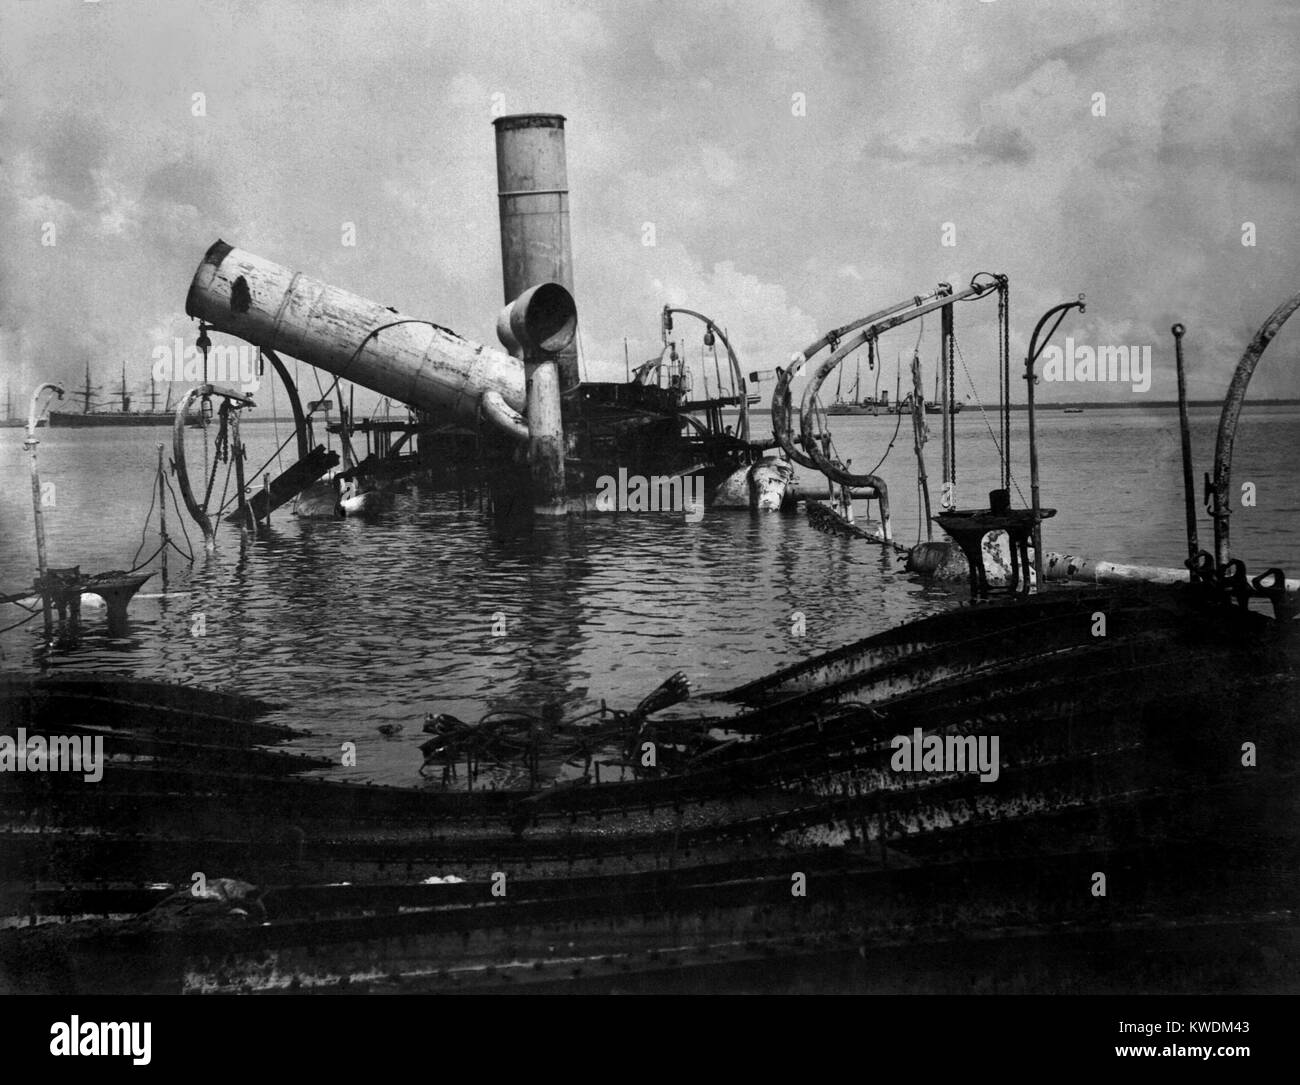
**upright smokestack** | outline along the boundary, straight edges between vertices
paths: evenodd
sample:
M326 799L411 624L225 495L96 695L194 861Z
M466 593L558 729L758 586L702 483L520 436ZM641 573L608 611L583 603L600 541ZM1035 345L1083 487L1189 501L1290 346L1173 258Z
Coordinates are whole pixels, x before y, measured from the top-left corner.
M564 138L564 117L556 114L521 114L494 119L504 291L505 304L511 303L525 291L546 282L559 283L573 294L567 179ZM566 389L578 384L576 347L571 346L557 356L561 386Z

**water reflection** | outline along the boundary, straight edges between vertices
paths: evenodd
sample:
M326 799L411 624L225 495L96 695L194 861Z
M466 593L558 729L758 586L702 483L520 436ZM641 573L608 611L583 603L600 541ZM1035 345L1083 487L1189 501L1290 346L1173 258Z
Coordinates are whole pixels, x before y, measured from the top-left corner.
M284 705L280 718L305 732L299 747L334 757L345 740L358 744L358 763L346 775L391 782L415 783L421 722L428 711L476 720L486 712L561 703L572 713L600 703L628 709L670 674L683 670L696 689L720 689L962 600L962 589L926 588L906 577L896 559L882 548L813 531L804 516L710 511L696 524L674 514L627 514L540 521L521 531L456 496L413 485L374 520L298 521L277 512L268 535L247 538L223 524L216 554L200 553L192 566L173 557L167 595L156 576L132 604L122 635L109 635L102 611L88 611L79 643L43 650L39 620L0 636L4 668L104 670L243 691ZM1048 532L1048 547L1176 566L1183 558L1180 470L1169 418L1118 411L1048 420L1043 427L1045 501L1062 509ZM41 445L43 476L59 481L59 507L49 516L52 563L96 570L127 565L140 542L154 462L124 434L82 436L54 432ZM1292 451L1300 434L1300 413L1255 418L1238 439L1239 476L1257 482L1261 504L1234 519L1234 537L1257 572L1269 564L1297 567L1295 513L1300 504ZM30 582L34 566L28 490L0 487L0 589ZM905 545L916 535L916 494L909 485L910 458L896 449L890 460L896 536ZM996 457L979 450L979 419L964 414L962 493L996 480ZM878 459L884 419L847 419L836 430L844 454ZM0 469L9 481L26 478L19 439L0 431ZM1214 414L1193 420L1198 452L1211 448ZM402 725L393 738L378 733L385 723ZM248 426L249 444L272 437Z

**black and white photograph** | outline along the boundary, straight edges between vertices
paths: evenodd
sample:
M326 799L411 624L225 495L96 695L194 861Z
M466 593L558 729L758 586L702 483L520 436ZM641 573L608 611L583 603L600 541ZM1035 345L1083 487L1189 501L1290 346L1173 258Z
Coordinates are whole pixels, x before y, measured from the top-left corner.
M1214 996L1233 1012L1163 1001L1076 1031L1106 1061L1250 1061L1268 997L1300 994L1300 318L1300 7L1289 0L626 0L0 0L0 991L44 1012L33 1051L162 1067L166 1006L253 1005L270 1026L327 1003L419 1023L412 998L430 995L909 996L906 1005L984 1014L1021 995L1050 1015L1057 999Z

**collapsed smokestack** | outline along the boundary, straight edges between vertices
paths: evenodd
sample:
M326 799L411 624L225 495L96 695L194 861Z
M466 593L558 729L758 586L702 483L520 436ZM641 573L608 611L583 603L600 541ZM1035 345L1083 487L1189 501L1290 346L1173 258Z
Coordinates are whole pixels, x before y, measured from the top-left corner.
M208 250L193 279L186 302L186 314L204 320L216 330L237 336L255 345L285 354L421 410L446 413L473 423L481 411L492 422L521 441L531 437L521 412L526 403L524 366L521 361L495 349L474 343L432 322L414 318L218 241ZM549 297L550 307L522 323L542 326L543 334L553 334L552 325L564 326L569 314Z
M567 178L564 137L564 117L556 114L523 114L497 118L493 123L495 130L504 297L508 305L530 288L549 282L558 283L573 293ZM562 388L569 389L578 383L576 347L570 345L556 357Z

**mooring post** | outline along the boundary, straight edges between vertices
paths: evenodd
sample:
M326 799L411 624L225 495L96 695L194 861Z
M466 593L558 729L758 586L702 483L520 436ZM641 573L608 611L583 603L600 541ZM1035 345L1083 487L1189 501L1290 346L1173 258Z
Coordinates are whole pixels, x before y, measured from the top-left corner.
M166 528L166 515L164 457L164 444L160 442L157 446L158 458L157 479L160 514L161 560L161 571L163 591L166 594L168 581L168 556L167 551L169 543Z
M1183 474L1189 574L1196 579L1195 566L1199 550L1192 455L1186 388L1183 347L1184 325L1177 323L1172 326L1171 331L1175 338L1177 383Z

